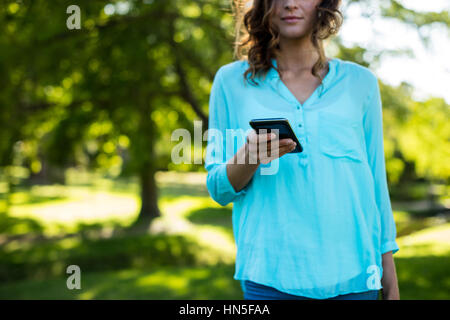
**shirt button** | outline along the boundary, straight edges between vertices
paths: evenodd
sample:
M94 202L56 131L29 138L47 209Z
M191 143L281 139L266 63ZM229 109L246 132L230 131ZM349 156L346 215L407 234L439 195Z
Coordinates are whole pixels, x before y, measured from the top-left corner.
M302 124L299 124L298 127L302 127Z
M297 109L300 109L300 106L297 106Z

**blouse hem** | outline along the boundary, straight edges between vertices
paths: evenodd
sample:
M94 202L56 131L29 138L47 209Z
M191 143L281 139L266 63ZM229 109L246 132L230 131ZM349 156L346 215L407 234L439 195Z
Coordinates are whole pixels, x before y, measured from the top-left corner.
M379 288L372 289L368 289L367 287L363 289L347 290L340 291L336 294L323 296L314 296L309 294L305 294L301 293L300 295L280 289L277 285L263 282L261 281L255 280L248 277L244 277L240 278L234 277L235 280L242 281L241 284L242 289L245 290L245 286L243 282L244 281L246 280L258 283L267 286L269 286L283 293L298 296L315 299L328 299L343 295L355 293L360 293L375 290L380 290L384 287L380 284ZM301 290L303 289L298 289Z

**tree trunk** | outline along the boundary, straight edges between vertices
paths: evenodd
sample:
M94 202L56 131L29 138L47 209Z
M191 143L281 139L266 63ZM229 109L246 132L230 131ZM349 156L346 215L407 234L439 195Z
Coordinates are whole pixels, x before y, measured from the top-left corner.
M32 185L36 184L40 185L53 184L58 184L65 185L66 183L65 174L66 166L60 166L53 164L49 163L49 161L44 157L40 158L42 168L41 168L40 172L36 173L31 173L29 179L29 183Z
M145 169L140 173L141 195L141 209L137 220L136 221L135 225L139 225L139 227L148 228L150 225L153 219L160 216L157 200L158 200L157 192L157 188L154 174L155 174L154 170L150 169Z

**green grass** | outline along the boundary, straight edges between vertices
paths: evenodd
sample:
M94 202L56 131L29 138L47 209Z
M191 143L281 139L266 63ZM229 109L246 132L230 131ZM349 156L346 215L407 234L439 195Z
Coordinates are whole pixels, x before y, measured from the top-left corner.
M450 223L440 225L424 229L398 239L400 250L394 255L395 259L402 299L450 299Z
M139 206L138 189L136 181L112 181L98 178L72 182L67 186L39 186L18 188L11 198L11 205L8 215L0 213L0 299L243 299L239 282L233 279L235 249L231 221L231 206L221 207L210 199L204 185L205 175L200 173L183 174L170 172L156 175L160 191L159 205L163 216L155 219L148 233L134 233L127 230L136 217ZM395 256L402 299L450 299L450 224L444 219L428 214L421 214L404 211L395 211L395 217L398 229L400 250ZM82 290L68 290L66 286L67 275L64 270L71 264L79 265L82 273Z
M165 299L242 299L242 294L239 282L233 279L234 265L213 265L200 267L182 267L170 266L148 269L128 269L117 271L89 272L82 273L81 290L67 290L66 285L66 278L62 277L38 280L20 281L0 286L0 299Z

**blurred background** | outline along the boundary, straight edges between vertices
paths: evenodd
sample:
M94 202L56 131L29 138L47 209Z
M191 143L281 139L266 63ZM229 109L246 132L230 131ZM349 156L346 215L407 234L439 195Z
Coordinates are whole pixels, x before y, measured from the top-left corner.
M172 148L179 142L170 140L173 130L184 127L193 133L195 119L207 126L209 92L213 78L219 67L233 61L234 22L230 0L175 0L83 1L9 0L0 4L0 299L242 299L240 283L233 279L235 247L231 225L231 206L221 207L209 198L205 185L206 174L202 164L175 164L170 161ZM450 60L450 3L446 0L343 0L344 24L339 35L326 43L327 56L353 61L372 69L379 78L383 104L387 172L400 249L395 256L402 299L450 299L450 107ZM73 264L81 267L81 290L68 290L66 268ZM80 29L69 30L66 25L68 7L74 3L81 9Z

